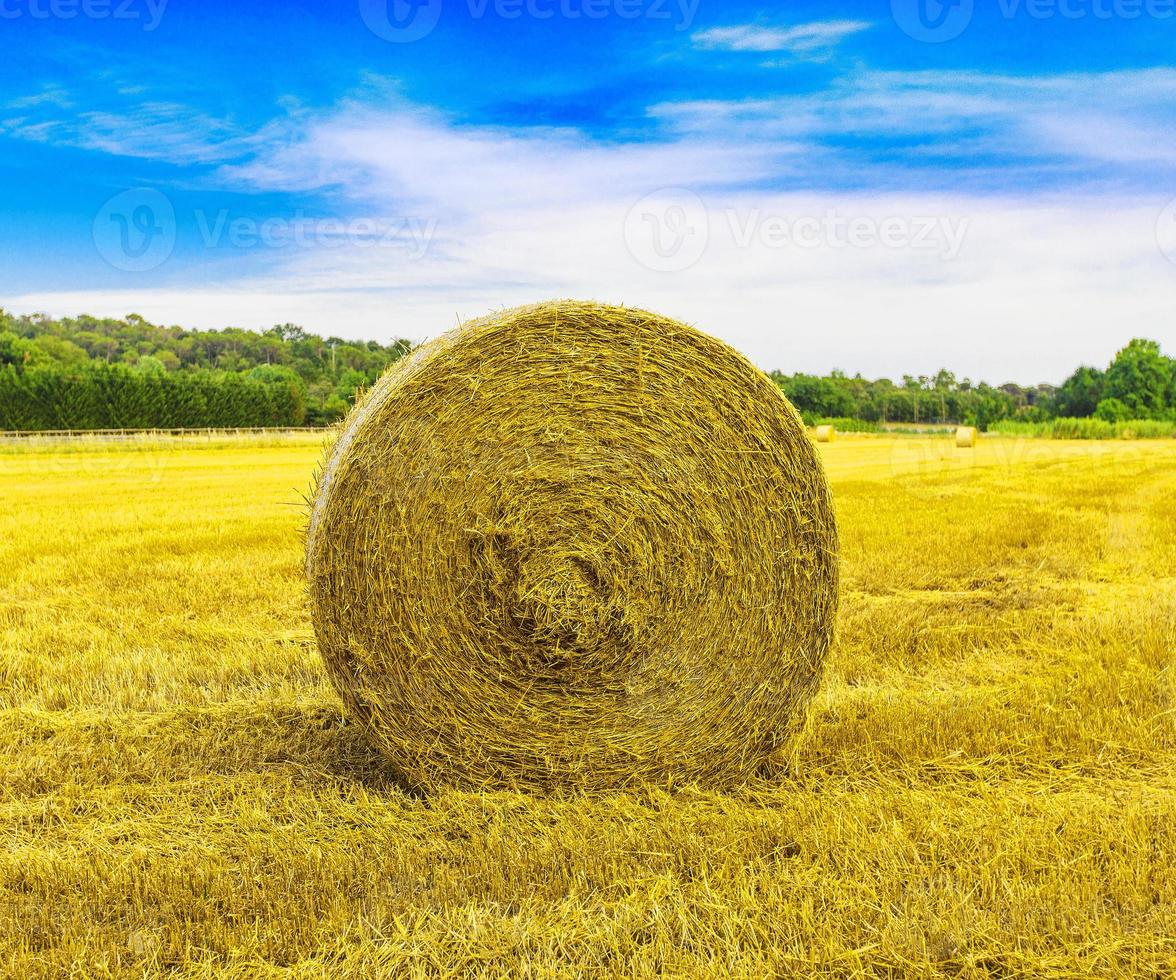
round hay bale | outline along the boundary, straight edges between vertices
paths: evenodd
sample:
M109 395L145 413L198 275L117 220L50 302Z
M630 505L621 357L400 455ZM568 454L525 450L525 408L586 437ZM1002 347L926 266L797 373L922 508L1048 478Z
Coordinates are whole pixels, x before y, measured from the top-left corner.
M815 432L816 441L822 443L830 443L836 440L836 430L834 426L829 424L817 426Z
M419 348L388 371L350 415L320 474L307 536L307 570L315 633L326 667L349 712L410 784L427 789L438 785L605 789L636 781L730 785L757 773L787 743L816 687L831 639L837 602L837 537L827 482L799 416L768 378L727 345L682 324L639 310L560 300L516 309L467 323Z
M956 429L955 436L955 445L960 448L975 448L977 437L977 431L975 427L965 426L961 426Z

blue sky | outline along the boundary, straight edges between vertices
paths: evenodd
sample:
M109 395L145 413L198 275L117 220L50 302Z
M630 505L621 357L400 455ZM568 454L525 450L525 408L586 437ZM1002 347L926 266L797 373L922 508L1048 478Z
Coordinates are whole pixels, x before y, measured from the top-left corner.
M419 339L496 307L565 294L640 305L682 318L733 342L766 368L861 371L869 375L933 372L940 365L986 380L1059 380L1078 362L1102 363L1135 334L1176 343L1176 0L1021 0L768 5L710 0L405 0L267 4L182 0L0 0L0 306L20 312L127 314L191 326L264 326L289 320L338 336Z

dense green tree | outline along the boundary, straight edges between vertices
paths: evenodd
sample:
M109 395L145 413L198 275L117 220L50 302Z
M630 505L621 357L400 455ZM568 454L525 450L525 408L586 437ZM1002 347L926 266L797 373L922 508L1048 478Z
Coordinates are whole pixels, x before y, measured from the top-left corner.
M846 389L844 376L825 378L813 375L798 374L788 377L779 375L777 382L783 391L798 408L826 417L849 417L856 408L852 394Z
M0 366L10 364L19 364L24 360L24 354L21 339L18 335L11 331L0 331Z
M135 361L134 365L135 369L141 373L148 374L167 374L167 369L161 359L151 355L142 355Z
M1117 400L1127 407L1130 418L1161 418L1170 406L1168 400L1173 367L1172 360L1164 356L1157 342L1136 338L1120 350L1106 371L1103 393L1104 397Z
M1093 414L1102 396L1105 377L1103 372L1093 367L1081 366L1057 389L1051 401L1052 414L1062 417L1087 417Z
M1106 422L1112 423L1128 421L1135 417L1126 404L1112 396L1099 401L1094 413L1094 417Z

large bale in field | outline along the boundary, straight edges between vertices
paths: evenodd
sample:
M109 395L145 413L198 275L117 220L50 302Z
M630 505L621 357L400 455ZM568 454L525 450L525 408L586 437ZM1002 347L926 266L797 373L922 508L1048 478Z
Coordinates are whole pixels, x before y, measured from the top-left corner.
M348 417L320 475L307 538L307 569L316 638L331 677L350 713L410 784L607 789L635 781L729 785L755 774L785 745L815 690L831 639L837 600L837 536L826 479L798 414L768 378L727 345L682 324L639 310L559 300L474 320L419 348L388 371Z

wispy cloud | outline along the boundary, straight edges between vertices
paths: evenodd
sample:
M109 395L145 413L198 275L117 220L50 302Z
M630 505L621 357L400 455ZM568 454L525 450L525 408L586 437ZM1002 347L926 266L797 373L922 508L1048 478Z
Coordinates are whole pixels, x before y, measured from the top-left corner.
M40 91L29 95L15 98L5 103L5 108L20 110L30 109L41 106L53 106L59 109L70 109L73 105L73 101L64 87L56 84L45 84Z
M375 197L402 205L441 208L453 214L557 207L572 208L603 193L621 198L672 182L696 186L737 186L771 177L779 147L766 147L754 154L721 139L616 142L596 140L574 128L534 127L520 129L456 123L442 114L398 99L376 107L351 100L329 112L306 118L296 139L270 140L247 162L222 168L223 179L266 189L308 190L334 187L369 202Z
M814 170L827 181L836 181L852 170L863 184L931 178L941 185L986 184L1004 189L1017 176L1036 179L1050 175L1078 186L1093 179L1154 184L1155 174L1150 168L1176 164L1176 69L1147 70L1027 77L956 71L893 72L858 71L840 76L823 90L764 99L686 101L652 106L649 115L683 138L723 132L730 139L752 143L784 141L810 145Z
M283 122L276 120L259 131L248 129L228 119L215 117L178 102L128 99L110 104L108 108L78 110L75 97L59 87L50 87L37 94L12 99L3 106L6 111L0 118L0 135L36 142L57 144L133 158L162 160L182 165L214 164L241 158L274 138Z
M806 23L787 27L746 24L711 28L694 34L692 38L696 46L708 49L721 49L744 52L781 52L800 57L824 55L847 37L870 28L870 22L851 20L832 20Z

